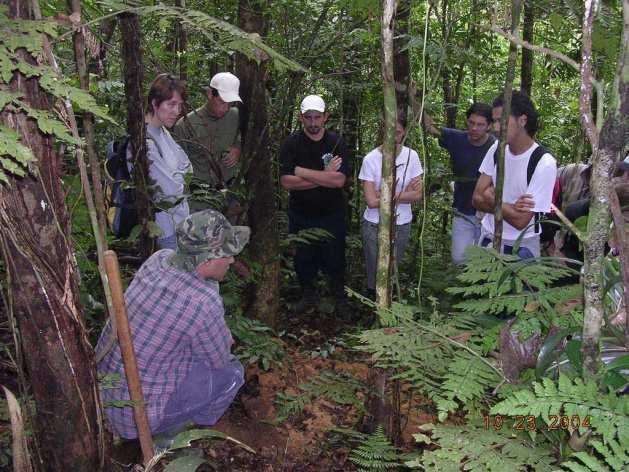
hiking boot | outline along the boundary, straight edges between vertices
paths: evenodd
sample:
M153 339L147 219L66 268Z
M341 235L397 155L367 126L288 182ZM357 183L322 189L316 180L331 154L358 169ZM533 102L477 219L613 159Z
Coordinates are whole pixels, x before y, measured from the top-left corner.
M314 287L307 287L303 289L303 290L301 299L294 305L293 310L300 313L310 313L314 311L318 303L318 295Z

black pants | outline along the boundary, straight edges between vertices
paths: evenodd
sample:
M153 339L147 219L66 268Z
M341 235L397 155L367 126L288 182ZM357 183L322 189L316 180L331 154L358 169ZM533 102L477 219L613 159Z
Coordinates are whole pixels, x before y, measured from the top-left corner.
M321 228L331 233L333 237L324 241L298 245L294 259L294 265L301 287L313 287L319 270L322 270L330 279L333 289L343 290L345 267L345 239L346 233L345 212L342 208L330 214L319 216L307 215L289 208L289 232L294 234L304 229Z

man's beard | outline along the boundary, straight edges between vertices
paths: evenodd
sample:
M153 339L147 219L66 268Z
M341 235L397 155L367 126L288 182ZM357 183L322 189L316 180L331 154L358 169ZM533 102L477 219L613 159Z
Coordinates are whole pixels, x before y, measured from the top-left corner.
M312 127L306 127L307 132L312 135L316 135L319 134L322 129L322 127L314 126L310 126Z

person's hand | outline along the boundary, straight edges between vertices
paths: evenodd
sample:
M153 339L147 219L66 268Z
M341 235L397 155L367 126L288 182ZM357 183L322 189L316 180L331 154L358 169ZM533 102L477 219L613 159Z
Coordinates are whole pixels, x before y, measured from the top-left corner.
M332 158L328 164L324 169L324 171L337 172L340 168L342 163L342 159L340 156L336 156Z
M483 195L486 201L495 201L495 189L493 185L490 185L484 190Z
M515 209L522 212L528 211L532 211L535 206L535 203L531 194L523 194L518 198L514 204Z
M417 191L421 190L421 176L420 178L419 176L412 179L411 180L404 190L405 191Z
M228 150L224 155L222 159L223 164L228 168L232 168L238 164L241 152L241 150L231 145Z

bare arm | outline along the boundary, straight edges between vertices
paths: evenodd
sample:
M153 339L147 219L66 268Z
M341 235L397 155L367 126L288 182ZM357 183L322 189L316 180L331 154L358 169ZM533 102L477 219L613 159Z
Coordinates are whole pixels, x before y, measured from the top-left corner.
M441 130L437 127L434 125L434 121L432 117L424 111L423 116L423 122L425 130L431 135L436 137L440 137L441 135Z
M414 203L420 201L422 198L422 181L420 176L419 176L412 179L406 187L397 197L397 201L400 203Z
M364 193L364 197L368 208L372 209L375 208L379 208L379 203L380 203L379 199L380 195L375 189L374 183L370 181L363 181L362 184Z
M522 230L528 225L533 215L532 208L534 208L534 202L530 194L523 194L514 204L502 203L503 216L506 221L517 229ZM485 174L481 174L474 191L473 198L473 205L477 210L489 213L494 213L495 197L494 188L492 182L491 177Z
M314 188L318 186L318 185L300 177L293 175L284 175L280 177L280 182L283 188L287 190L306 190Z
M342 160L339 156L335 156L324 170L315 170L302 167L296 166L293 174L317 185L330 188L340 188L344 186L346 178L345 174L338 171L342 164Z
M492 180L490 176L481 173L473 193L472 202L474 207L478 210L483 212L492 213L494 210L494 197Z

